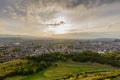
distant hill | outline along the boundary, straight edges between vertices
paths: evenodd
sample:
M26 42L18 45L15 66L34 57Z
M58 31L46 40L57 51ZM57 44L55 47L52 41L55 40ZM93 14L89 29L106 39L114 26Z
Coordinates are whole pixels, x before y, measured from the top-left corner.
M6 43L17 42L27 40L37 40L41 38L39 38L30 36L22 35L12 35L4 34L0 34L0 43L3 44L1 43Z
M28 39L26 38L31 39L36 38L37 40L37 37L30 36L24 35L14 35L4 34L0 34L0 38L24 38Z
M96 39L93 39L93 41L113 41L117 39L114 38L100 38Z
M58 38L49 38L41 37L37 37L26 35L18 35L4 34L0 34L0 40L45 40L45 39L49 40L54 39L52 40L56 39ZM90 40L88 41L118 41L119 40L120 42L120 39L114 38L99 38L95 39L72 39L69 40L78 40L86 41ZM64 39L68 41L69 39Z

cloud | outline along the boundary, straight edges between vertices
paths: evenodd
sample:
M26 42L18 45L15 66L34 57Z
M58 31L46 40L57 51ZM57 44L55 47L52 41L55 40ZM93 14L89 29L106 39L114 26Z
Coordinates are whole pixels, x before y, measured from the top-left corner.
M60 14L70 13L69 8L70 9L71 9L72 12L71 13L76 12L76 10L79 15L80 14L83 12L85 13L84 11L89 8L94 7L100 6L106 4L110 4L120 1L120 0L18 0L20 1L16 0L7 0L9 4L7 4L8 8L8 13L10 14L9 16L11 17L11 11L13 14L13 12L17 14L18 19L21 19L18 17L24 17L27 21L25 22L34 23L41 24L45 21L51 20ZM12 15L12 18L15 18L15 16L13 17ZM79 11L81 12L78 13L78 11ZM85 12L87 13L89 12Z
M28 0L25 2L29 3L40 4L40 6L45 7L46 7L54 5L61 6L59 5L66 7L71 8L75 7L79 5L83 5L88 8L89 7L93 7L100 6L106 4L110 4L115 2L119 2L119 0L29 0L28 2Z
M57 27L65 25L72 25L68 31L65 31L72 36L76 36L71 34L77 34L81 34L81 32L98 32L105 31L103 32L112 31L110 32L114 31L119 30L119 27L118 27L120 24L116 24L115 23L120 21L119 16L120 18L120 10L119 6L120 4L120 0L0 0L0 11L1 9L0 15L0 19L5 21L4 25L2 24L3 22L0 24L2 27L2 28L6 29L6 32L10 31L12 33L17 33L21 34L21 33L40 36L40 34L43 35L47 35L49 32L47 33L43 32L47 29L49 29L49 27ZM59 20L56 22L51 22L54 20L58 18L59 17L64 17L66 18L65 22L64 20ZM53 33L50 29L50 33ZM85 36L88 35L87 33ZM91 35L88 36L92 36L92 33ZM107 27L110 26L112 27Z
M120 1L118 0L68 0L68 5L67 3L68 7L75 7L79 5L83 5L88 8L100 6L105 4L109 4Z
M65 24L65 22L63 21L59 21L61 22L55 23L47 24L48 26L57 27L58 27Z

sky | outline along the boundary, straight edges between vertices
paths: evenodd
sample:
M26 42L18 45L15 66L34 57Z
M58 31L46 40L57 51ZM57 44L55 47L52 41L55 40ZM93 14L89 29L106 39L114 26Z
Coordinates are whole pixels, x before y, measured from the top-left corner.
M38 37L53 38L58 38L77 39L84 39L103 38L120 38L120 0L0 0L0 34L20 35L25 35Z

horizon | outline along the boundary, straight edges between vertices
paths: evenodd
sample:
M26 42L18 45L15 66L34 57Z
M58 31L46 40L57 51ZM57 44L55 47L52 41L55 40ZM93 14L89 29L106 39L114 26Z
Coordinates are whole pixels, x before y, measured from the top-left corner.
M30 39L37 40L41 40L45 39L50 40L57 40L55 39L62 40L113 40L120 39L120 38L115 38L109 37L108 39L108 37L94 38L53 38L49 37L51 38L47 37L38 37L26 35L16 35L4 34L0 34L0 38L14 38L12 39L17 38L25 39L29 39L32 40Z
M26 36L30 36L39 38L68 39L92 39L107 38L111 38L120 39L119 34L120 36L120 0L18 0L0 0L0 35L11 35Z

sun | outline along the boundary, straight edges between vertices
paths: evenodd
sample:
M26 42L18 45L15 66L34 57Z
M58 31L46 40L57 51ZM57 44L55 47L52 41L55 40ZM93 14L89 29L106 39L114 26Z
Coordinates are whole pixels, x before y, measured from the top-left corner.
M65 24L58 27L54 27L56 28L52 27L49 29L51 30L55 33L53 34L63 34L67 33L67 32L69 29L69 25L67 24Z
M45 31L48 32L46 31L51 32L54 34L63 34L67 33L71 26L67 21L65 17L58 17L56 18L50 22L51 24L47 30Z

